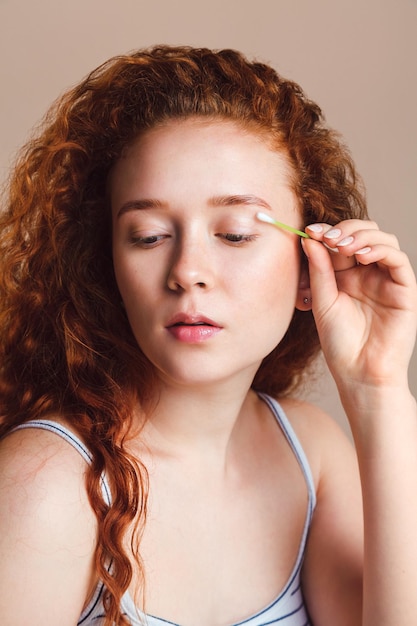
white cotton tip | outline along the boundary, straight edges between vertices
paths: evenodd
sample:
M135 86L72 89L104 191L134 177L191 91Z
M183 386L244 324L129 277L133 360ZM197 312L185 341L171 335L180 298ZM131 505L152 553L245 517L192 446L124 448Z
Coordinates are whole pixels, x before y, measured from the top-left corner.
M258 212L256 215L257 218L261 221L266 222L271 224L275 224L275 220L270 216L262 212Z

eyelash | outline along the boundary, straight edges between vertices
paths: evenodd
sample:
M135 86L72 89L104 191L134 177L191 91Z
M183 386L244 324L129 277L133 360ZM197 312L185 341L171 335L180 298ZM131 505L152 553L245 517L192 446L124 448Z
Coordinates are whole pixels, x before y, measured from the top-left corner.
M232 244L241 245L245 243L253 241L256 239L256 235L249 235L234 233L220 233L216 236L226 239L227 242Z
M130 242L132 245L146 248L150 248L156 246L161 240L166 237L162 235L150 235L145 237L133 236L130 238Z

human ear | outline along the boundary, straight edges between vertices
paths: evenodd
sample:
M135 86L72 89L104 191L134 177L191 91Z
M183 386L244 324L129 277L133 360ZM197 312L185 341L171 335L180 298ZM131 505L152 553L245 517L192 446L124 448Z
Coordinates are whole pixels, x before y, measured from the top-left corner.
M309 274L307 264L303 263L301 268L298 288L296 301L295 308L301 311L306 311L311 310L312 306L312 299L311 294Z

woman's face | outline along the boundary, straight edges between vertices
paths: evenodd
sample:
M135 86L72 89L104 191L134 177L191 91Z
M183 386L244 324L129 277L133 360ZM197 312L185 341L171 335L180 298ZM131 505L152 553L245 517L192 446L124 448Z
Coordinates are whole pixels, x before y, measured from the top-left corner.
M141 349L154 365L162 383L169 386L205 385L242 377L250 383L263 358L279 343L288 327L299 295L300 246L298 237L261 222L256 217L257 211L263 211L284 222L299 228L301 221L295 196L290 187L290 169L285 155L271 149L259 133L246 131L231 121L207 121L193 119L174 121L146 132L128 148L112 170L110 188L113 222L113 256L116 279L132 330Z

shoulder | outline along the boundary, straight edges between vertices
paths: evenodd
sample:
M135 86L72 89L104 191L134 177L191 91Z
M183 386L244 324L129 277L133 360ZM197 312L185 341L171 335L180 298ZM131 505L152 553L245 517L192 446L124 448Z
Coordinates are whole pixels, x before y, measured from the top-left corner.
M51 432L35 428L14 431L0 442L0 485L2 506L0 512L8 511L8 515L2 516L3 524L7 524L7 520L19 521L19 526L27 532L35 531L42 536L52 532L56 537L60 530L65 533L66 542L78 536L81 541L85 531L85 523L90 527L86 534L91 534L91 525L94 515L89 504L85 484L86 462L78 452L64 440Z
M0 441L0 475L1 487L7 490L9 486L13 485L15 489L24 486L29 498L32 489L40 496L40 489L44 493L54 493L64 501L72 492L75 487L79 496L81 496L80 489L87 467L86 462L77 451L63 439L52 432L38 428L28 428L14 431ZM65 476L66 489L62 489L62 481Z
M63 608L71 617L67 622L60 617L60 624L74 623L80 612L89 589L96 536L95 516L90 506L85 486L86 463L79 453L65 441L51 432L32 428L12 432L0 442L0 590L0 602L1 614L8 616L12 610L16 624L33 623L33 617L29 606L38 607L39 613L49 617L45 622L54 623ZM54 601L67 593L74 606L54 606ZM27 598L26 603L19 602L19 596Z
M321 438L339 438L346 439L346 436L342 429L337 423L332 416L331 416L318 406L304 400L293 397L286 397L277 399L282 408L293 425L295 429L300 430L301 434L305 433L310 435L314 433Z
M296 433L309 461L316 485L317 503L310 530L303 572L304 589L311 616L315 623L339 623L340 615L350 615L348 623L358 623L361 613L361 599L363 556L363 519L360 477L356 452L352 443L334 419L319 408L296 400L282 400L281 404Z
M331 416L317 406L296 398L282 398L278 400L293 428L307 457L317 486L327 478L327 473L331 473L335 465L356 464L356 454L351 441L343 430Z

